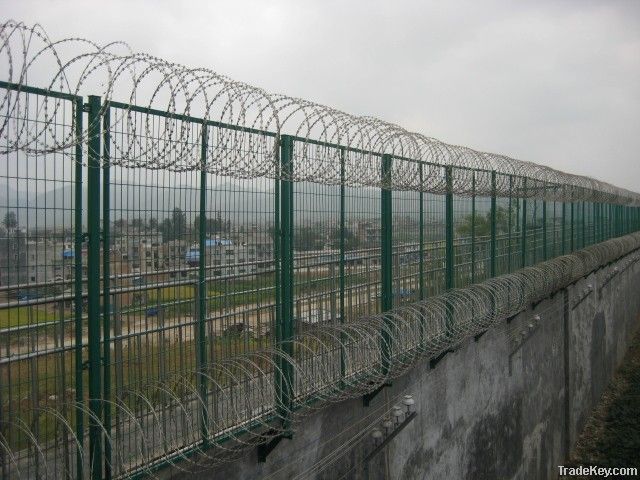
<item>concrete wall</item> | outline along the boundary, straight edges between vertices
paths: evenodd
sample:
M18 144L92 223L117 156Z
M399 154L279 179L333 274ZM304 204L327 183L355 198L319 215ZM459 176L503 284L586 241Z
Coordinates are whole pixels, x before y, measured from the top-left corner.
M361 460L372 447L368 434L362 442L350 440L354 433L371 430L362 426L380 422L380 407L387 401L391 405L400 396L410 392L416 399L418 416L370 464L369 479L544 479L557 477L557 466L562 463L624 354L634 330L639 326L640 298L640 266L640 261L602 285L618 263L601 269L499 326L493 328L477 340L470 339L454 352L447 355L433 368L425 361L380 393L367 408L359 400L347 401L309 415L296 427L293 439L281 441L264 463L258 463L255 451L222 466L196 474L173 474L170 478L259 479L317 478L321 479L364 478ZM334 463L320 471L310 470L320 459L337 452ZM541 316L538 322L532 320L536 314Z

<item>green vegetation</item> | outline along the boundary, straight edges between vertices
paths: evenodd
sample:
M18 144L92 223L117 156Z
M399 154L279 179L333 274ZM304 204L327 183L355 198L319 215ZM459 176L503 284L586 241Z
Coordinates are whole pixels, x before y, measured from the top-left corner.
M490 211L483 215L475 213L475 237L491 236L491 213ZM509 229L509 212L507 208L501 207L496 207L496 232L498 235L507 233ZM462 222L457 225L456 230L459 237L471 236L474 216L470 214L463 218ZM517 211L512 207L511 212L511 224L512 228L517 227Z
M0 310L0 329L10 328L28 325L55 321L60 319L59 313L45 308L39 308L27 306L22 307L16 307ZM65 311L65 318L71 318L71 314Z

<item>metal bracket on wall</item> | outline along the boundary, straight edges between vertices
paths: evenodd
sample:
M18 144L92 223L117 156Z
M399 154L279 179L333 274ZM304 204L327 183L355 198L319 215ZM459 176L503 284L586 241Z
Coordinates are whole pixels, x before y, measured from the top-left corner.
M573 310L579 306L591 293L595 291L595 290L592 284L588 284L579 295L578 298L573 304L571 308Z
M488 330L483 330L483 331L475 335L474 336L474 341L477 342L485 335Z
M539 326L541 318L540 315L535 315L519 332L511 341L511 350L509 354L509 375L513 374L512 373L512 360L514 356L520 349L527 339L531 337L534 332L536 331Z
M381 385L371 392L367 393L368 394L363 395L362 399L363 401L363 406L366 407L370 406L371 401L386 387L389 387L393 384L390 382L386 382Z
M275 448L279 444L282 439L292 439L293 434L289 433L278 435L267 442L257 446L257 450L258 462L262 463L266 462L268 456Z
M434 369L438 364L447 354L452 353L456 350L450 349L441 353L437 356L429 360L429 363L430 369Z
M614 269L608 273L605 277L605 279L600 287L599 292L599 297L601 300L602 296L602 293L604 289L611 281L615 276L617 276L620 271L618 267L614 267Z
M506 323L509 324L521 313L525 311L525 309L523 308L514 314L506 318Z

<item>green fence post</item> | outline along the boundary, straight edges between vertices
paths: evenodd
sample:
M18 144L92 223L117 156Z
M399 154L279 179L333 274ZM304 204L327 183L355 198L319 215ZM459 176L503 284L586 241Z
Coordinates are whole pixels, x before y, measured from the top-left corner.
M552 252L551 257L555 257L559 255L558 251L557 228L557 201L554 195L552 221L553 248Z
M475 265L476 261L475 257L476 245L475 241L476 219L476 180L475 169L472 173L472 200L471 207L471 283L475 283Z
M513 185L513 176L509 174L509 187L508 210L508 248L507 271L509 273L511 273L512 267L512 219L513 215L512 211Z
M423 164L420 162L419 167L420 184L421 188L419 192L419 237L419 300L423 300L426 298L425 285L425 252L424 223L424 192L423 183L424 181Z
M75 148L74 215L74 316L75 342L74 351L75 373L75 399L78 406L82 405L84 401L83 386L83 323L82 319L83 309L83 287L82 280L83 270L82 266L83 220L82 210L83 184L83 119L84 105L82 97L77 97L75 103L75 138L76 144ZM76 408L76 438L78 443L76 455L76 476L80 480L84 477L83 452L84 446L84 417L82 408Z
M548 237L547 224L547 202L543 196L542 203L542 234L543 238L542 251L543 249L542 256L543 260L548 260L548 240L547 235Z
M110 287L110 201L110 108L107 102L103 116L103 155L102 174L103 178L102 201L102 224L103 234L102 277L103 287L102 291L103 313L103 393L105 401L103 414L105 431L108 438L105 438L104 453L104 467L105 479L112 479L112 469L111 420L111 364L110 355L111 331L110 320L111 316Z
M497 230L496 226L497 220L497 188L496 171L491 171L491 186L492 190L491 199L491 226L490 230L491 232L490 255L490 277L496 277L496 266L497 244Z
M534 196L533 200L532 223L533 230L532 233L532 244L531 248L532 256L531 265L535 265L538 261L537 254L537 247L538 241L537 236L538 226L537 221L538 205L538 201ZM534 181L534 187L533 191L536 192L536 187Z
M382 155L381 170L382 187L381 192L381 256L380 260L381 266L381 312L387 312L393 308L393 236L392 213L393 215L392 202L391 177L392 173L392 156L388 154ZM382 331L382 366L384 374L388 373L391 350L390 343L391 339L386 328Z
M206 376L207 348L206 328L207 306L206 271L206 203L207 177L206 173L208 140L208 125L204 122L201 127L200 181L199 202L199 234L198 243L199 247L198 268L197 303L197 334L196 362L198 370L198 384L199 394L202 399L201 412L201 432L203 444L207 445L209 441L208 427L209 423L207 403L208 395Z
M453 172L452 167L448 166L445 171L446 179L445 213L445 288L448 290L454 288L455 284L454 277L454 240L453 217Z
M339 283L340 295L339 299L340 305L340 324L345 322L346 309L345 308L345 254L346 244L345 240L346 218L345 177L345 172L346 152L344 147L340 147L340 233L340 252L339 275ZM346 338L343 332L341 332L341 346L340 357L341 379L346 375L346 367L345 360L346 354L345 350ZM341 389L344 388L344 382L341 380Z
M280 172L281 176L280 183L280 258L281 266L280 270L281 300L281 316L278 320L281 334L279 341L279 346L284 353L289 356L293 356L294 318L294 269L293 246L293 183L291 179L293 172L293 138L284 134L281 139ZM281 414L282 418L286 417L291 408L293 399L293 372L292 365L287 361L282 360L282 376L279 395Z
M88 156L87 191L88 199L87 204L88 212L87 216L88 238L87 272L88 306L88 357L89 379L89 408L92 414L89 420L89 456L92 480L102 480L102 432L100 422L102 415L102 386L101 375L102 363L101 359L100 290L100 167L101 120L100 115L101 104L99 96L89 96L88 111Z
M523 183L522 206L522 224L521 231L522 229L521 248L521 267L523 268L527 265L527 261L526 257L527 253L527 200L526 196L527 194L527 178L523 176L522 185Z

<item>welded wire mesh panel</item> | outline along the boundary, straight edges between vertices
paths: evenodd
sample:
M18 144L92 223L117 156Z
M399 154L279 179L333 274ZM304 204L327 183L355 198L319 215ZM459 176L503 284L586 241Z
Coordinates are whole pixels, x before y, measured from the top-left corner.
M523 186L523 178L512 176L510 189L513 193L512 200L512 208L515 208L515 222L513 234L511 235L512 246L511 250L512 254L512 261L510 262L513 270L519 269L525 265L524 261L525 259L523 254L525 245L524 243L526 227L523 224L523 211L525 211L527 201L522 196L524 191Z
M561 254L561 226L559 223L561 211L561 205L555 201L547 201L547 208L546 226L547 232L547 252L548 258L552 258Z
M355 237L356 248L347 251L345 247L345 320L355 319L361 316L379 312L381 293L380 285L381 273L381 223L380 219L381 209L380 190L369 187L350 187L345 189L345 208L346 228L350 231L347 235Z
M197 234L203 222L205 231L204 237L205 273L207 284L207 323L212 343L209 360L213 362L226 356L237 355L251 350L270 348L273 343L275 312L275 284L274 255L275 229L274 225L275 205L273 179L263 178L237 180L217 175L207 175L205 219L195 218L193 227ZM185 257L194 268L198 266L200 251L197 241L188 250Z
M445 195L426 194L424 200L425 221L424 226L426 274L426 296L432 296L443 292L446 288L445 277L445 264L446 260L445 249L445 237L446 233L445 214Z
M196 238L194 227L198 213L198 195L199 173L191 171L182 173L138 168L111 167L109 188L111 197L109 253L111 273L111 338L112 360L109 368L113 390L104 396L113 398L118 405L114 420L114 463L123 471L134 466L140 459L130 455L141 442L152 452L163 447L163 434L156 426L151 407L161 406L161 421L165 424L177 413L169 395L159 395L154 386L160 382L170 384L178 378L192 377L196 367L197 306L195 301L197 281L196 269L189 263L188 251ZM121 412L128 408L139 422L138 429L131 425L132 419ZM178 387L175 395L188 396L190 392Z
M393 254L392 262L393 272L393 304L397 306L418 301L424 294L426 287L425 280L426 266L424 230L425 214L425 193L420 191L401 190L392 192L393 228L392 250ZM418 182L425 182L425 169L423 165L394 158L393 168L397 170L414 170Z
M512 271L513 251L514 246L513 241L513 233L516 226L516 213L515 204L511 198L499 197L496 200L496 240L496 275L501 275Z
M543 237L544 229L542 223L543 218L542 211L542 203L543 201L537 198L531 198L528 203L527 218L527 251L528 255L527 262L529 265L533 265L543 259Z
M2 94L11 96L12 102L3 102L0 110L1 122L5 127L0 165L0 308L0 435L5 446L0 448L0 478L38 478L44 474L63 477L76 471L76 455L80 451L76 435L78 412L72 405L81 398L83 380L77 376L78 359L82 360L81 341L84 328L81 270L76 267L86 252L77 249L78 216L82 177L79 170L81 159L72 145L52 152L11 150L10 141L30 141L62 144L75 137L78 101L73 98L26 89L19 92L4 89Z
M308 182L295 182L293 202L294 208L293 242L294 260L294 315L296 331L301 332L315 325L338 323L343 321L342 303L345 297L346 281L346 264L347 252L356 252L360 246L360 239L347 227L346 201L345 188L340 185L325 185ZM308 156L301 161L319 165L330 160L329 153L326 158ZM303 149L304 143L298 142L296 147Z
M196 149L203 158L199 169L162 168L122 167L132 144L147 146L150 155L170 142L156 142L151 129L157 125L157 138L162 138L164 126L162 116L143 113L129 107L124 115L116 108L111 108L107 147L111 153L108 213L111 303L110 325L113 360L109 367L113 391L104 393L117 403L113 428L113 461L117 471L124 472L140 466L141 455L129 455L141 441L145 446L145 455L160 457L165 454L167 436L180 448L196 442L201 433L196 425L207 417L209 434L215 435L250 418L257 413L247 402L253 379L244 375L245 396L230 392L233 386L218 375L203 373L203 369L232 357L271 347L273 343L275 314L274 247L274 201L273 180L265 177L242 180L209 172L207 167L224 146L215 143L226 137L213 127L186 119L179 127L183 144L171 143L170 151L179 156ZM262 402L260 407L269 410L269 404Z
M195 218L194 228L201 239L190 247L186 255L186 262L203 270L205 301L204 311L197 320L205 322L203 328L206 339L204 350L204 363L214 371L206 373L202 390L206 398L209 435L215 437L230 429L235 428L271 411L276 403L271 382L275 370L270 362L259 360L244 367L232 366L218 373L215 367L231 359L271 350L276 344L276 308L275 251L276 230L274 223L276 206L273 180L269 178L234 179L229 177L209 174L206 180L204 217ZM200 264L200 254L204 255L204 265Z
M302 336L324 326L342 324L345 320L345 309L349 301L347 297L348 288L358 282L358 278L348 275L347 259L359 250L360 239L349 227L346 208L345 184L330 185L301 181L295 183L293 198L293 279L283 278L283 282L292 281L294 286L293 295L293 321L296 334ZM299 363L311 377L327 383L338 382L344 372L341 368L341 349L336 341L335 348L326 350L321 357L315 344L307 343L299 346L295 354ZM332 157L337 159L337 180L344 178L344 156L338 148L318 147L314 148L303 142L296 142L294 148L295 172L324 171L328 176ZM301 384L302 378L297 378L296 396L309 394L309 384Z
M490 277L491 261L491 238L493 215L491 208L491 198L484 196L477 195L473 196L454 196L453 204L455 259L455 287L462 287Z

